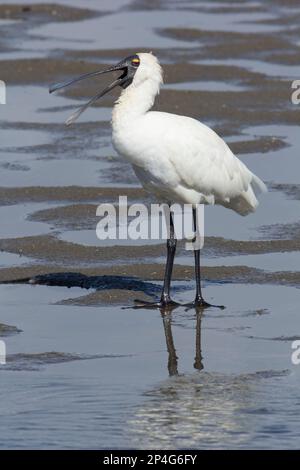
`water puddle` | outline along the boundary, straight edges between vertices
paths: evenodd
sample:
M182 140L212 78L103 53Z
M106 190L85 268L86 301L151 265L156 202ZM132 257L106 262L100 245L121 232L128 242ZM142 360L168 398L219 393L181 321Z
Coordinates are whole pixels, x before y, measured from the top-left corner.
M97 239L96 226L94 230L83 230L65 231L59 235L59 239L64 241L86 246L99 246L103 247L122 246L134 246L153 245L157 245L163 242L159 239L155 240L136 239L138 240L126 239L122 240L116 239L107 239L103 240L98 238Z
M31 146L34 141L34 145L43 145L48 144L50 140L48 135L45 132L36 130L28 132L29 131L17 129L17 131L10 129L6 129L4 133L2 130L3 139L1 142L1 153L6 151L12 149L12 150L17 148L22 151L24 151L24 148Z
M248 165L252 165L254 169L264 179L268 181L290 183L298 183L298 178L297 177L299 164L298 149L300 144L299 131L298 126L278 125L270 125L266 126L255 126L247 128L245 133L256 137L268 135L274 137L284 137L288 143L289 146L274 152L274 151L269 152L262 156L256 154L242 156L243 161Z
M39 209L44 209L50 205L46 204L42 204L36 203L32 204L28 203L19 205L0 206L0 219L5 220L5 224L1 224L0 233L0 238L14 238L46 234L49 232L49 226L43 222L27 221L28 214L32 213Z
M58 48L63 40L65 49L82 49L82 41L85 41L85 49L92 49L99 48L99 29L102 33L101 42L101 49L118 49L121 43L123 48L136 48L137 44L141 47L186 47L190 42L166 38L162 38L156 34L155 29L163 29L171 25L175 28L181 27L202 29L208 31L230 31L234 30L238 32L280 31L282 27L275 25L268 25L256 23L257 20L274 18L272 14L256 13L249 13L221 14L214 13L181 11L179 16L177 11L170 10L166 11L160 10L159 15L153 10L145 11L120 11L113 14L98 18L81 21L81 30L80 39L74 39L74 25L54 23L32 29L30 33L32 39L27 39L23 47L47 51ZM44 37L46 41L35 40L33 36Z
M32 263L32 260L24 256L18 254L2 252L1 250L0 255L0 266L1 268L18 266L27 264Z
M296 271L299 269L300 261L300 252L285 252L283 253L271 253L252 255L251 254L230 256L225 257L219 256L214 258L203 256L202 261L205 266L246 266L269 271ZM189 265L193 266L194 261L193 256L176 256L176 264Z
M0 26L6 26L13 25L19 22L18 20L2 19L0 19Z
M110 168L110 163L105 161L92 161L68 160L58 160L35 160L27 163L28 167L25 174L22 167L17 171L11 171L11 167L1 169L0 185L4 187L27 186L66 186L70 185L89 186L96 186L100 184L101 171Z
M11 86L7 85L7 102L6 106L0 108L0 120L6 123L17 123L24 122L29 123L48 124L57 123L63 126L66 119L80 104L78 100L66 98L58 94L54 94L50 95L47 87L29 85L23 86ZM99 107L101 108L90 108L89 113L84 113L79 122L108 121L111 116L111 108ZM38 138L29 134L32 143L39 144ZM17 140L23 141L22 137Z
M205 91L216 91L218 92L223 91L228 92L233 91L240 91L245 90L245 87L237 84L219 81L196 81L192 82L174 83L164 85L164 89L184 90Z
M255 239L260 226L281 223L292 223L298 221L299 205L299 201L289 201L282 193L270 192L262 197L261 204L254 215L249 215L246 219L233 212L217 206L205 208L205 236L220 236L227 238L238 240L242 240ZM276 206L276 211L274 211L274 203Z
M206 65L227 65L239 67L242 67L250 71L254 72L268 75L270 77L276 77L285 78L291 80L295 79L299 79L300 73L300 66L296 65L287 65L257 60L245 59L227 59L211 59L195 61L195 63Z

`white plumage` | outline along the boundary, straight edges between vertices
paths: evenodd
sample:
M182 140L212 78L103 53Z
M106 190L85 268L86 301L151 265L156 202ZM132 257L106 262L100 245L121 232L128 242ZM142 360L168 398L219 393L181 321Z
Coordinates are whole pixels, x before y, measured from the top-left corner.
M112 123L112 138L114 147L118 153L131 163L136 174L145 189L156 195L159 200L171 203L177 202L195 204L199 203L210 204L219 204L231 209L244 216L255 210L258 204L256 195L266 190L265 184L244 165L231 151L227 145L212 129L192 118L163 112L150 111L162 84L162 70L156 57L149 53L139 53L140 63L131 85L124 89L113 110Z
M122 71L122 75L73 114L66 122L69 126L93 103L117 86L122 86L123 90L113 109L112 124L112 140L116 151L131 163L135 172L145 189L156 195L159 200L169 204L180 203L193 205L193 224L195 235L197 231L197 204L219 204L231 209L242 215L246 215L255 210L258 204L256 195L266 190L264 183L245 166L231 151L227 145L213 130L192 118L167 113L150 111L162 84L162 70L156 57L148 53L141 53L126 58L114 66L106 70L92 72L62 83L58 83L50 87L50 93L81 80L109 72ZM167 218L169 230L167 245L167 258L162 292L159 302L140 302L138 307L172 309L180 305L171 299L170 289L176 246L176 237L173 218L171 212ZM201 288L200 261L200 249L196 244L193 249L195 261L196 295L193 303L187 305L199 308L205 308L214 306L204 300Z

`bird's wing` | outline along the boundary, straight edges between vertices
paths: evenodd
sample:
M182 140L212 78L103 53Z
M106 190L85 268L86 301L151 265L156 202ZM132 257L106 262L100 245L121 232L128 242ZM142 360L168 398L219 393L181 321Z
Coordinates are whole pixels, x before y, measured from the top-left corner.
M213 130L201 123L191 118L165 113L153 113L160 119L160 125L156 120L156 127L160 127L160 135L159 142L160 148L164 150L164 155L172 165L178 177L178 183L187 188L195 190L205 195L212 195L218 200L229 200L248 190L254 175L231 151L227 145Z

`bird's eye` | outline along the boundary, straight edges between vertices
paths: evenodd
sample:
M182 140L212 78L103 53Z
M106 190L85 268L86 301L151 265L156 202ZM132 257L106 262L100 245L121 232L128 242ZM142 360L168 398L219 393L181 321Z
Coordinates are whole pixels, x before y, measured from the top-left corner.
M131 63L134 67L138 67L140 64L140 60L139 58L136 58L132 59Z

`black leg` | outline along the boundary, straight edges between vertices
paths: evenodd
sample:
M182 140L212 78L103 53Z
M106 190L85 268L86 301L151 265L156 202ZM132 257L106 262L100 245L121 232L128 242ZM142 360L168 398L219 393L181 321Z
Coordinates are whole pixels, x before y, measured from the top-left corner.
M195 305L198 306L202 307L200 306L206 307L210 306L203 298L202 294L201 285L201 281L200 260L200 249L195 249L194 252L195 269L196 289ZM197 215L196 210L197 209L193 208L193 228L195 235L197 231Z
M169 218L169 237L167 240L167 259L165 269L164 281L163 288L160 301L163 305L171 302L170 293L170 289L172 274L177 243L177 239L175 237L174 224L173 217L170 211Z
M171 300L170 293L170 288L175 255L176 251L177 240L175 236L173 216L170 210L167 211L166 218L169 231L167 242L167 257L165 269L163 288L159 302L148 302L136 300L136 304L135 308L159 308L171 310L179 306L179 304Z
M198 307L203 308L214 307L224 309L224 306L213 305L206 302L203 297L201 287L201 281L200 258L200 249L194 249L195 272L196 286L196 296L194 302L186 305L189 307ZM193 208L193 228L196 238L197 234L197 213L195 208Z

